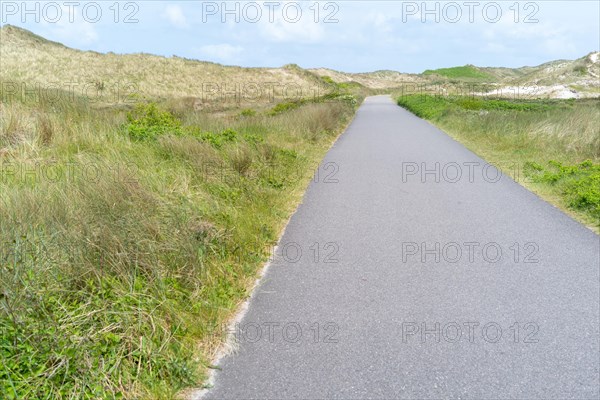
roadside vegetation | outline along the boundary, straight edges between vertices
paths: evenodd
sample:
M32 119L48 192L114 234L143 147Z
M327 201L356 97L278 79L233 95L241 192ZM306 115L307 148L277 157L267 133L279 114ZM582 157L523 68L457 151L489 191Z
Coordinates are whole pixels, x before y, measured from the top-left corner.
M567 100L511 100L465 97L449 97L419 94L400 96L397 104L432 122L492 164L497 166L514 179L572 215L598 232L600 228L600 125L600 103L598 99L580 100L571 99Z
M0 304L0 399L52 399L173 398L181 389L200 386L214 354L224 337L223 326L245 297L325 152L347 124L361 99L338 91L322 97L298 100L293 106L267 103L223 113L202 112L177 99L132 98L134 105L100 108L67 92L54 101L0 94Z

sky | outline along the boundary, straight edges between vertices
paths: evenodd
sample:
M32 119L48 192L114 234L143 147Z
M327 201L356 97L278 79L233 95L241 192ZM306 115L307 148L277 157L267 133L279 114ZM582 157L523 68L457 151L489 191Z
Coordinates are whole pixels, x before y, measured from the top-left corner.
M187 58L248 67L276 67L293 63L305 68L325 67L348 72L366 72L385 69L417 73L427 69L464 65L516 67L537 65L551 60L579 58L600 48L600 1L594 1L407 1L136 1L2 1L0 5L0 23L20 26L37 34L77 49L121 53L146 53Z

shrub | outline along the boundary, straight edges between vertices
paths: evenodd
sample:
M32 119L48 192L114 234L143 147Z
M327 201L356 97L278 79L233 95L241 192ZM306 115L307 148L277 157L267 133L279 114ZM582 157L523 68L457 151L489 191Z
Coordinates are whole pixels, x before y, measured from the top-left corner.
M236 142L238 136L237 132L231 129L227 129L219 133L207 132L201 133L197 135L198 139L209 143L217 148L221 148L225 143L229 143Z
M280 114L284 112L292 110L297 108L305 102L301 100L300 101L288 102L283 102L276 105L269 113L272 116Z
M356 97L350 94L341 94L334 97L334 100L336 100L347 103L353 106L359 105L357 100Z
M336 82L330 77L328 76L322 76L321 78L323 81L324 82L329 85L337 86Z
M256 115L256 111L252 109L245 109L241 111L240 116L245 117L251 117Z
M151 103L145 104L141 103L136 105L134 109L127 114L127 120L126 131L132 139L141 140L155 139L160 136L166 134L173 134L178 136L182 134L181 123L173 114L167 111L160 110L155 103Z
M584 75L588 72L587 71L586 67L582 65L578 65L573 68L573 72L574 72L580 75Z
M255 134L246 134L245 133L244 138L248 143L257 144L261 143L264 141L263 137L260 136Z

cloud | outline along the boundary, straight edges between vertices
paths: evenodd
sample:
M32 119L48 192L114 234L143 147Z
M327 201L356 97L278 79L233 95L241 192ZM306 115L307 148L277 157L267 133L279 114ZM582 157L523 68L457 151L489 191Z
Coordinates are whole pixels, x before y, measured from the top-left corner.
M165 8L165 12L164 14L168 21L173 25L178 28L184 29L190 26L189 25L181 7L177 5L170 5Z
M77 11L73 8L68 7L64 4L57 4L61 11L62 18L56 22L51 23L42 18L41 24L48 33L49 38L73 46L87 46L98 41L99 37L98 33L96 29L96 24L92 22L88 22L81 18L81 14L77 14Z
M275 22L262 25L261 29L263 37L268 40L274 42L285 42L308 43L312 43L319 42L324 36L324 32L322 26L315 23L309 20L304 20L294 23L288 22L278 18Z
M83 45L88 45L92 43L97 42L99 37L94 25L89 23L83 23L61 24L57 24L56 28L54 31L55 36L61 41Z
M274 19L271 23L268 18L262 18L259 23L259 30L262 37L267 41L283 43L285 42L304 43L316 43L321 41L325 36L324 28L322 22L316 23L311 11L301 5L302 10L299 15L294 13L295 11L285 9L285 5L289 2L285 1L284 6L273 14ZM301 4L294 2L290 2L296 4Z
M240 46L234 46L230 44L225 43L221 44L206 45L199 48L199 52L202 56L209 57L210 59L227 62L231 62L237 59L239 55L243 52L243 48Z
M371 23L372 27L381 33L386 34L393 32L393 22L392 24L393 17L380 12L375 13L368 14L365 19Z
M582 54L578 54L576 47L573 43L573 41L568 38L558 36L544 40L543 45L544 50L546 50L546 54L548 54L554 57L562 57L566 54L572 57L578 57Z
M497 53L503 53L507 54L516 51L522 53L529 53L533 45L538 53L544 54L545 58L573 56L577 56L577 47L573 44L576 43L574 28L568 28L563 24L550 20L545 20L535 24L515 23L512 15L506 15L496 24L491 24L485 28L482 35L485 40L485 44L486 50Z

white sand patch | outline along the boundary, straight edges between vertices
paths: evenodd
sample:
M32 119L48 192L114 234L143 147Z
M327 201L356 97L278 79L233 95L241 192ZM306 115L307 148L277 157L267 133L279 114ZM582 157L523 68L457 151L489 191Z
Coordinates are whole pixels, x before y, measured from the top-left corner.
M547 98L567 99L572 98L579 98L581 97L579 92L564 85L560 85L545 86L507 86L498 88L486 93L475 93L475 95L485 97L499 97L513 99L524 99Z

